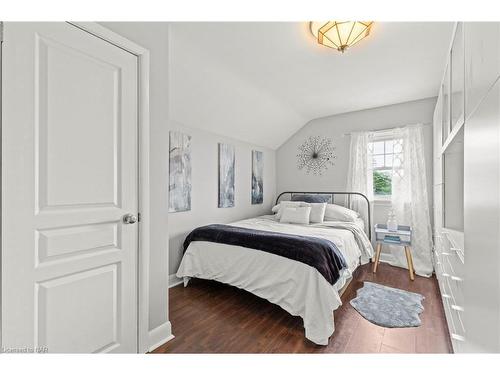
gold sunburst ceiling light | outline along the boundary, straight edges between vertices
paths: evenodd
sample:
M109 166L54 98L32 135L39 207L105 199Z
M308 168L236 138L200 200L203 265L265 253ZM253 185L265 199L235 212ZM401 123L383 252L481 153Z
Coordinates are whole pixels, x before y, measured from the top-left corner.
M312 21L310 24L311 33L315 36L319 44L336 49L343 53L346 49L351 47L369 35L371 27L373 23L372 21L324 21L320 22L316 21Z

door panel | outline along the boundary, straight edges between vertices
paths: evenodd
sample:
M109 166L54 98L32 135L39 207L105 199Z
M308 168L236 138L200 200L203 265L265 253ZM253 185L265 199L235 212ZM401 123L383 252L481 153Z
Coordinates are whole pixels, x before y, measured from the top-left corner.
M53 352L93 352L113 349L121 343L118 335L119 313L117 309L118 295L119 265L115 263L88 271L79 272L37 284L36 293L38 316L38 345L49 348ZM89 296L84 300L79 296L83 295ZM87 310L92 305L92 314ZM83 339L75 340L75 336Z
M36 241L35 246L36 256L36 260L39 264L59 260L64 260L73 256L73 255L88 254L102 250L119 248L118 238L119 240L119 224L115 222L86 225L65 227L54 229L47 229L36 231Z
M467 121L465 126L464 161L464 246L466 259L464 269L466 280L464 284L465 322L467 337L466 348L467 352L500 352L500 341L498 333L500 329L500 301L498 297L500 293L500 257L498 249L500 249L500 152L500 81L497 81ZM479 294L479 290L485 291Z
M3 56L3 105L2 155L3 159L2 192L2 336L4 347L47 347L49 352L137 352L137 264L138 224L122 224L122 217L128 213L138 213L137 128L137 60L135 56L67 23L5 23Z
M119 174L117 162L120 145L118 123L120 116L120 68L108 62L103 61L37 34L35 43L35 84L38 88L35 99L38 139L39 147L37 156L39 161L38 171L39 181L38 195L40 210L86 205L118 206ZM75 76L86 77L75 81Z

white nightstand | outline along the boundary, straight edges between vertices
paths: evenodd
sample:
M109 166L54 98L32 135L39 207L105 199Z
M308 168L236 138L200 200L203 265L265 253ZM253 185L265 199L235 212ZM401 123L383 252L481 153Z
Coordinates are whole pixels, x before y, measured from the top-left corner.
M373 269L373 273L376 273L380 259L380 255L383 243L393 245L398 245L404 247L407 261L410 278L413 282L414 278L414 269L411 251L411 238L412 236L411 227L407 226L398 226L397 231L390 231L385 224L376 224L375 227L376 251Z

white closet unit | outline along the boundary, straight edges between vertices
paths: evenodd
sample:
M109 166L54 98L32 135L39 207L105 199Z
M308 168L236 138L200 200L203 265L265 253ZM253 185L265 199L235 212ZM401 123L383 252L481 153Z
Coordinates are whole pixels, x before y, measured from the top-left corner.
M500 179L500 67L500 23L457 23L454 31L444 74L434 114L434 244L435 267L454 351L459 352L500 352Z

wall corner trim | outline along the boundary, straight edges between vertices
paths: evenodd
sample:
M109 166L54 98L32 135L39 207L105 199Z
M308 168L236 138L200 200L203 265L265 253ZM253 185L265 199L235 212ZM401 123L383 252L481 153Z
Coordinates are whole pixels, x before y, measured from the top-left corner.
M168 287L171 288L180 284L183 282L183 279L177 277L176 274L170 274L168 280Z
M168 321L149 331L149 347L148 352L150 352L169 341L175 338L175 337L172 333L171 325L170 321Z

